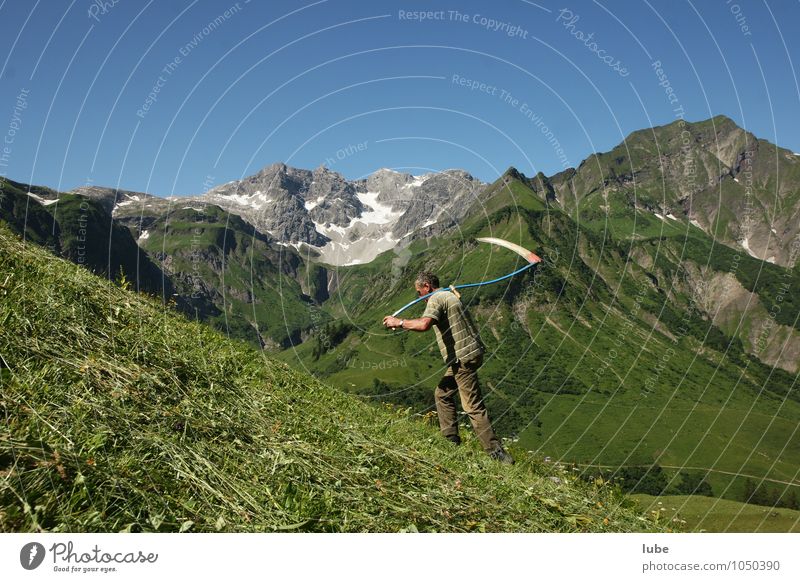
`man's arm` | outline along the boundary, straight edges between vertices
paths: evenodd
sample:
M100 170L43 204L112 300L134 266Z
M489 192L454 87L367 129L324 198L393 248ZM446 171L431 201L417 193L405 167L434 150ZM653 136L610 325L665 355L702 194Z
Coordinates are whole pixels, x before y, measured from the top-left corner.
M408 319L402 320L398 317L388 316L383 319L383 324L387 327L395 328L402 327L402 329L423 332L427 331L430 329L434 322L433 318L427 317L423 317L415 319Z

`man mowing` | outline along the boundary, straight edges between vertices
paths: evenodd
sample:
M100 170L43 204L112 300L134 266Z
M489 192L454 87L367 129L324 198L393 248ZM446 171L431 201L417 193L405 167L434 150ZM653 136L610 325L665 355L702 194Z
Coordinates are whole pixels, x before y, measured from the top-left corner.
M418 319L400 319L394 316L387 316L382 320L385 327L424 332L434 327L437 340L447 371L435 389L435 402L441 431L443 436L457 445L461 442L458 432L455 393L459 393L463 409L469 417L476 434L484 450L494 459L506 464L513 464L514 460L503 448L493 429L482 396L478 380L478 370L483 362L484 348L475 325L459 298L453 291L439 288L439 278L430 272L420 272L416 279L415 288L420 297L427 296L425 313Z

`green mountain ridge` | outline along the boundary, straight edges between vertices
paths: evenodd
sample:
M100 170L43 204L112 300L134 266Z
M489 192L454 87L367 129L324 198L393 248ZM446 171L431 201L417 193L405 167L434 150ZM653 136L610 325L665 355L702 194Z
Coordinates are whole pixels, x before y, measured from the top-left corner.
M318 304L327 299L327 276L324 268L302 260L295 250L277 245L272 238L259 232L239 217L213 205L200 208L182 208L156 219L148 225L146 238L139 233L140 246L151 256L158 258L168 271L178 291L178 308L232 336L272 350L302 342L302 333L309 328Z
M607 217L614 214L619 205L679 216L693 221L714 239L736 249L744 249L752 256L784 266L793 267L797 257L796 244L800 231L800 156L747 132L724 115L704 121L691 123L679 120L668 125L635 131L610 152L594 154L583 161L577 169L571 168L548 178L542 176L528 183L536 192L546 190L559 199L559 205L579 221L599 224Z

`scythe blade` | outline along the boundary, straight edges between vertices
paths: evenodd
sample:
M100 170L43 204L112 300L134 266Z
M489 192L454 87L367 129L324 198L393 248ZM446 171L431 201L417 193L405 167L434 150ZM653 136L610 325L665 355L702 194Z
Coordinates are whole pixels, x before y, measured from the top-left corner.
M542 261L542 259L532 252L514 243L502 239L491 237L482 237L475 240L492 244L506 248L518 254L530 263L537 263Z

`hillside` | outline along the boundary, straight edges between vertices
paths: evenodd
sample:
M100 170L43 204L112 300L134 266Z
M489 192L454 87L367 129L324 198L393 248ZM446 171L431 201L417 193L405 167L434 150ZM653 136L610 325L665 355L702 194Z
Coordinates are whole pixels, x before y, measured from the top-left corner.
M0 222L4 222L15 232L65 258L82 265L97 274L116 280L122 272L136 289L167 298L174 296L179 310L222 331L229 336L275 350L301 341L303 335L312 325L312 317L327 319L315 306L327 297L326 269L303 260L293 248L280 246L270 237L259 232L237 215L226 212L217 206L196 202L191 206L168 205L159 216L146 215L131 208L141 199L164 201L148 195L100 188L82 188L73 193L61 193L45 188L9 181L0 184ZM115 199L128 214L112 218ZM283 310L277 311L271 307L282 304Z
M800 512L788 509L768 507L700 496L669 496L655 497L644 494L633 495L649 512L657 511L663 515L662 519L668 522L678 520L686 530L694 532L754 533L781 532L800 533Z
M302 333L311 327L313 316L320 317L317 303L327 298L326 270L303 260L294 249L277 245L272 237L262 234L241 218L218 207L195 202L192 206L178 207L156 219L138 233L138 243L149 256L157 257L168 272L178 294L178 309L215 327L231 337L245 340L256 346L274 350L300 342Z
M436 436L436 430L400 409L374 407L277 362L243 344L232 342L206 326L183 319L157 301L122 288L17 237L0 226L0 381L3 387L0 407L5 423L0 436L0 531L559 531L627 531L665 528L630 509L632 503L600 482L583 484L571 471L535 460L516 450L520 462L512 468L495 463L480 453L474 440L455 450Z
M96 274L112 279L118 278L123 274L138 290L160 295L172 296L172 288L169 281L146 253L142 252L128 229L113 220L103 201L72 194L60 194L50 189L18 183L8 180L0 180L0 222L5 222L11 230L31 241L44 246L56 254L84 266Z

